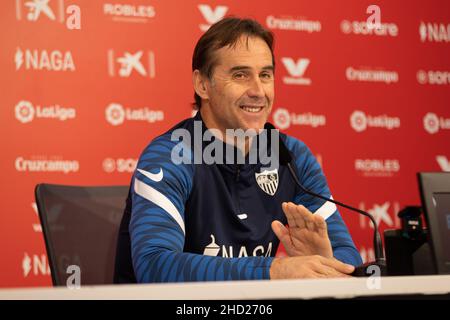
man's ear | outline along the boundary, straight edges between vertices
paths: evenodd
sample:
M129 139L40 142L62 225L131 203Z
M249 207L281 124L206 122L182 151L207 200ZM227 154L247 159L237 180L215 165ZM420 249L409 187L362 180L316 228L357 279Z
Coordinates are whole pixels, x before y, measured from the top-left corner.
M198 96L205 100L209 99L209 96L207 88L207 83L206 83L208 80L205 76L201 74L199 70L198 69L193 71L192 77L194 89Z

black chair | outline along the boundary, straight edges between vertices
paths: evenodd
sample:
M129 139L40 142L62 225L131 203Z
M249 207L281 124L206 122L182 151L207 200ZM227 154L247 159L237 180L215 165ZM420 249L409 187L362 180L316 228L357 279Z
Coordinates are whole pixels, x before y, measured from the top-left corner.
M67 266L74 265L79 266L81 273L81 285L113 284L113 280L118 232L123 213L128 192L130 186L71 186L48 184L37 184L35 191L35 195L40 219L42 227L54 286L62 286L66 285L67 278L71 276L72 272Z

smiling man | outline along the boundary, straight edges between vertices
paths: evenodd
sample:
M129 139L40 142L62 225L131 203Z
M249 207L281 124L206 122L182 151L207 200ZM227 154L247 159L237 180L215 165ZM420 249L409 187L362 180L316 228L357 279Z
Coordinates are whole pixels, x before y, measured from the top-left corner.
M192 67L196 109L200 110L194 118L184 120L169 131L154 139L142 153L132 180L119 236L115 278L115 282L162 282L302 278L347 277L361 260L345 225L335 206L303 193L295 184L285 164L278 164L268 170L257 156L255 162L248 161L250 149L278 150L272 148L274 141L260 139L260 135L246 137L244 147L240 149L230 129L260 132L265 126L273 105L275 61L273 53L273 36L257 22L249 19L225 18L211 27L199 40L194 50ZM303 142L281 133L279 138L287 146L300 181L310 190L327 197L331 196L326 180L317 161ZM213 140L221 142L224 149L243 156L245 163L230 162L228 158L212 163L194 161L194 153L208 149ZM174 163L173 156L180 143L173 135L178 129L187 132L194 138L181 141L185 146L182 153L183 163ZM200 146L193 143L196 134L204 135L209 130L214 131L211 140L203 140ZM288 257L274 258L280 242L284 245Z

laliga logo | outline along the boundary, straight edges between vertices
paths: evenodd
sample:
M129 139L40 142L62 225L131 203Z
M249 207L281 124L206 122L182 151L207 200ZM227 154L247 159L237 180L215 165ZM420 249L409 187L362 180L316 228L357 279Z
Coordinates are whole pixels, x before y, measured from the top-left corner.
M287 109L282 108L280 108L276 110L273 115L273 120L276 126L281 130L282 130L286 129L290 127L290 114Z
M112 103L106 108L105 115L106 115L106 119L111 125L115 126L119 125L123 123L125 119L125 111L123 107L119 104Z
M221 20L225 15L228 10L228 7L219 5L213 11L210 6L206 4L200 4L199 3L198 8L206 21L209 23L207 24L200 24L199 27L203 32L206 32L211 26L213 24Z
M439 130L439 120L438 116L434 113L428 113L424 116L423 121L424 128L428 133L433 134L437 133Z
M32 121L34 117L35 111L33 106L30 102L26 101L21 101L16 105L15 109L15 113L16 119L23 123L27 123Z
M354 111L351 116L350 119L350 123L352 128L357 132L361 132L367 129L367 119L365 113L361 111Z

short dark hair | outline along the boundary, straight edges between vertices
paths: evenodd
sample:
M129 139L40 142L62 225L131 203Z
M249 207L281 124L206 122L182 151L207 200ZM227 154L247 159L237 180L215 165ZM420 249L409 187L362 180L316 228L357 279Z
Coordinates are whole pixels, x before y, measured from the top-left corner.
M210 80L216 63L212 54L217 50L226 46L234 46L242 35L250 37L258 37L265 41L270 49L272 56L272 63L275 68L275 63L273 51L273 46L274 38L272 33L255 20L251 19L245 19L234 17L227 17L212 25L202 36L197 43L193 53L192 64L192 71L199 70L201 74L206 75ZM201 98L194 92L195 103L193 104L195 109L201 108Z

